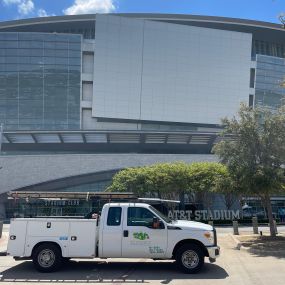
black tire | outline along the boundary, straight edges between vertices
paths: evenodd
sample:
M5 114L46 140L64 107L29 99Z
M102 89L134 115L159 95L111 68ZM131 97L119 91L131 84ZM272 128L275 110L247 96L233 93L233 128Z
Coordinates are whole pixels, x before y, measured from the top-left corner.
M176 260L177 264L181 271L185 273L192 274L198 273L200 271L204 264L204 259L205 257L202 249L199 245L193 244L185 244L178 249L176 255Z
M36 269L40 272L46 272L44 273L52 272L56 271L62 266L63 260L60 248L56 245L51 243L43 243L34 249L32 256L33 262Z
M62 260L62 264L63 266L67 266L70 262L70 258L66 257L63 257Z

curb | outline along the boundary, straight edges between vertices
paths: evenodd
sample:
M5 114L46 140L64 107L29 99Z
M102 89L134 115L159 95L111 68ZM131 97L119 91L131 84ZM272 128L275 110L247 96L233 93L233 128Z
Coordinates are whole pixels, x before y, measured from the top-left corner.
M241 250L242 247L245 249L247 249L243 246L242 245L242 244L233 234L229 234L229 235L236 245L236 249Z
M250 252L248 253L260 254L264 254L281 255L285 255L285 250L271 250L257 249L253 249L246 247L241 244L243 243L239 241L233 234L229 234L229 235L232 239L236 245L236 249L243 251Z

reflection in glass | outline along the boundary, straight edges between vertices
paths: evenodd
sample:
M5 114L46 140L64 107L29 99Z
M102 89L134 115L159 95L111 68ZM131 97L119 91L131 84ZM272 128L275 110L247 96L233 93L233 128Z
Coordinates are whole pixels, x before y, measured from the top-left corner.
M0 123L4 124L5 129L10 130L24 130L39 129L37 130L79 129L80 125L80 96L81 52L81 35L75 35L39 33L6 33L0 33Z

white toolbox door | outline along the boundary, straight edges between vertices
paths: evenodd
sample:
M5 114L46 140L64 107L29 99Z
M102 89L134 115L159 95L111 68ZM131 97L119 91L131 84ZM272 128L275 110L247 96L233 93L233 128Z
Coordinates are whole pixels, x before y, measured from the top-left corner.
M69 222L68 220L65 221L61 220L47 219L43 220L39 219L35 219L28 222L28 228L27 235L30 237L41 237L46 238L51 237L55 237L68 236Z
M96 220L81 220L74 222L70 222L69 245L69 257L95 257L96 241Z
M16 256L19 257L24 256L26 237L26 235L27 221L12 221L10 227L10 231L9 236L7 253L12 256Z

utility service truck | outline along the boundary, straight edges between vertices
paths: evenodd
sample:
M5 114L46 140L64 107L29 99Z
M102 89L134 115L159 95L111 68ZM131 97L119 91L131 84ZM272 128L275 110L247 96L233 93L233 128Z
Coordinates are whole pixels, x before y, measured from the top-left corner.
M209 257L210 262L214 262L219 255L220 249L217 245L216 231L211 225L190 221L181 220L173 221L148 204L142 203L108 203L103 206L101 217L94 219L34 218L19 218L11 220L7 255L12 256L17 260L32 259L36 269L42 272L51 272L59 269L62 264L72 258L142 258L158 260L173 259L177 261L177 265L186 273L196 273L203 267L205 257Z

